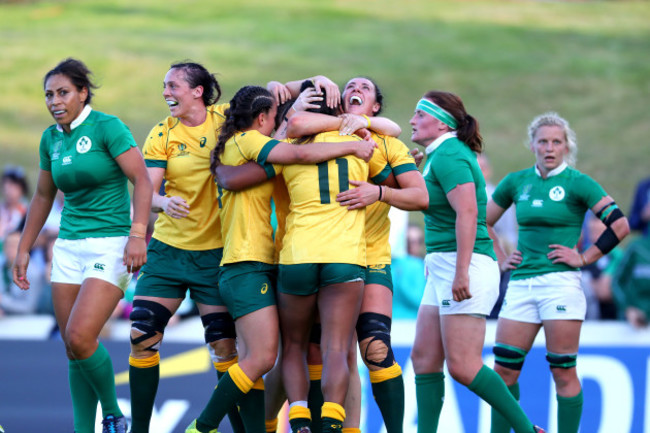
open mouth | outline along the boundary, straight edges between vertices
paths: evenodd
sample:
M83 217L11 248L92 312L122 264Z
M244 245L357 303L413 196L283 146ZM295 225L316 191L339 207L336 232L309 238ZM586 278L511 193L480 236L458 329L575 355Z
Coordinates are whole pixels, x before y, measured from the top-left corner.
M350 97L349 102L350 105L359 105L359 106L363 104L363 100L358 96L356 95Z
M176 101L170 100L166 100L166 102L169 107L173 107L178 105L178 102Z

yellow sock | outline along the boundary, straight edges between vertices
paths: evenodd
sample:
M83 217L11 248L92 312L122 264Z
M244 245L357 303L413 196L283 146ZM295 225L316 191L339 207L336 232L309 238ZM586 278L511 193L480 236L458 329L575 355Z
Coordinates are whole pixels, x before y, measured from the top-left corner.
M322 368L323 368L322 364L313 364L315 365L308 364L309 380L312 381L316 381L321 380L322 374Z
M311 414L308 408L306 407L296 405L289 408L289 420L295 419L298 418L305 418L311 420Z
M248 393L254 386L254 382L249 378L246 375L238 364L236 364L227 369L230 377L238 388L244 393Z
M376 371L369 371L370 383L376 383L383 382L394 378L400 376L402 373L401 367L396 363L390 367Z
M348 427L343 427L341 433L361 433L361 429L360 428Z
M216 370L221 373L225 373L231 366L235 365L238 361L238 357L234 357L233 359L228 361L222 362L213 362L213 365Z
M257 390L261 390L264 391L265 389L264 381L262 377L259 378L259 379L255 381L252 388Z
M146 358L142 359L134 358L129 355L129 365L138 368L148 368L156 366L160 363L160 356L157 351L153 356Z
M265 421L265 429L267 433L275 433L277 430L278 423L278 419L276 418L274 419Z
M340 405L336 403L330 402L324 402L321 413L321 418L330 418L335 419L342 422L345 420L345 409Z

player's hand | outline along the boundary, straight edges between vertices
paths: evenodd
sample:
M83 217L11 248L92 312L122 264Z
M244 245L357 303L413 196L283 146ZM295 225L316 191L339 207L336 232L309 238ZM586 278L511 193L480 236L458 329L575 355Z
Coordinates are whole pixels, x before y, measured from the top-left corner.
M326 93L326 103L329 108L337 108L340 104L341 98L340 91L338 87L335 83L325 76L320 75L313 78L313 82L315 87L322 90Z
M178 219L186 217L189 215L189 206L183 198L176 196L171 197L165 197L164 207L163 209L166 214L173 218Z
M30 283L27 278L26 273L29 262L30 256L28 252L24 253L19 252L17 255L12 268L13 282L22 290L28 290L30 287Z
M123 263L127 268L127 272L132 273L136 272L147 262L146 253L147 247L145 239L133 236L130 236L125 247L123 257Z
M454 301L460 302L467 299L471 299L472 295L469 289L469 275L466 273L462 274L456 273L452 285L452 292Z
M345 113L339 116L342 120L339 129L339 135L352 135L357 131L368 126L368 121L361 115Z
M350 180L350 184L356 187L337 194L336 201L342 206L346 206L350 210L360 209L376 202L379 196L379 187L380 186L361 181Z
M355 147L354 156L358 157L366 162L369 162L377 146L376 142L370 138L364 140L359 142L355 142Z
M270 81L267 85L267 90L269 90L273 96L276 101L278 105L282 104L292 98L291 94L288 88L282 83L278 81Z
M559 263L563 263L573 267L578 268L583 265L582 260L579 253L576 248L570 248L563 245L556 244L552 244L548 246L553 250L547 254L547 258L552 261L553 264Z
M321 107L316 103L323 100L323 94L319 89L312 87L306 89L302 92L300 94L292 106L292 108L297 112L301 111L305 111L309 109L318 109Z
M503 273L504 272L515 269L521 263L523 258L521 252L517 250L515 250L508 256L504 262L499 264L500 271Z
M424 153L419 150L420 149L415 148L410 150L410 153L413 157L415 159L415 163L418 168L422 162L424 158Z

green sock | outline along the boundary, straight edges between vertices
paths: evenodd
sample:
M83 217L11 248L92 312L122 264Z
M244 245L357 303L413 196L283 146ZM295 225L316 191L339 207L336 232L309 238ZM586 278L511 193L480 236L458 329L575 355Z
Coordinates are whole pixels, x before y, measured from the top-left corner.
M341 433L342 427L342 421L332 418L326 417L322 417L321 421L322 429L322 433ZM313 421L312 424L313 426Z
M310 380L310 383L308 395L308 405L311 415L311 433L322 433L321 412L321 408L324 402L321 386L321 379L317 380Z
M437 373L419 374L415 376L416 390L416 398L418 410L418 432L437 432L439 419L443 404L445 391L444 384L444 373L439 372Z
M583 405L583 394L581 389L580 391L575 397L562 397L557 394L558 408L558 433L577 433L579 428Z
M68 364L69 368L69 383L73 405L74 429L75 433L94 433L95 429L96 415L98 399L94 389L86 380L80 368L75 360L69 360Z
M198 418L196 426L199 431L207 431L218 428L219 424L226 415L237 403L245 394L239 389L230 376L229 372L226 372L219 381L217 386L214 390L206 406ZM260 411L263 413L263 409Z
M402 433L403 429L404 409L404 390L403 375L398 376L381 382L372 383L372 390L374 398L382 414L387 433Z
M148 433L156 395L159 383L159 375L160 367L158 363L153 367L141 368L129 365L129 381L131 401L131 414L132 420L131 433Z
M266 432L264 404L264 390L253 388L239 400L239 412L246 432Z
M245 433L246 431L241 417L237 405L229 411L227 415L233 431L233 433ZM219 381L226 372L221 372L217 370L217 374Z
M493 407L491 409L491 433L511 433L511 426L509 422L503 417L503 415ZM520 398L520 391L519 384L518 382L508 387L509 391L518 402Z
M114 372L112 362L109 353L100 342L97 349L89 358L81 360L77 360L78 365L87 381L91 384L97 395L101 404L103 417L111 415L119 417L123 415L118 405L116 396Z
M487 366L483 365L473 380L469 385L468 388L501 413L513 427L516 433L529 433L533 432L533 425L521 408L514 396L509 391L507 387L499 375Z

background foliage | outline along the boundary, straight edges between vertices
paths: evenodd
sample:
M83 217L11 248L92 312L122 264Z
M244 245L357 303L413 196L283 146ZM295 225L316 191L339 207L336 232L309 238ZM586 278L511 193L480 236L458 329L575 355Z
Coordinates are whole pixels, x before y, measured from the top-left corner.
M461 95L469 112L479 119L496 182L508 172L531 165L534 159L525 145L527 123L539 113L553 109L568 119L579 136L578 168L594 177L628 210L635 182L650 174L648 97L650 93L650 2L583 2L380 0L249 0L209 2L194 0L167 2L150 0L0 1L0 40L2 44L0 68L0 151L2 162L25 165L33 182L36 178L40 134L52 121L44 106L41 77L60 60L69 56L81 58L93 70L100 85L93 107L118 116L130 126L137 141L142 144L150 128L169 113L161 96L162 80L171 62L192 58L218 74L226 102L243 84L263 84L272 79L285 81L323 73L341 84L356 74L371 76L380 84L386 96L385 113L403 126L402 140L411 146L409 120L416 101L429 89L449 90Z

